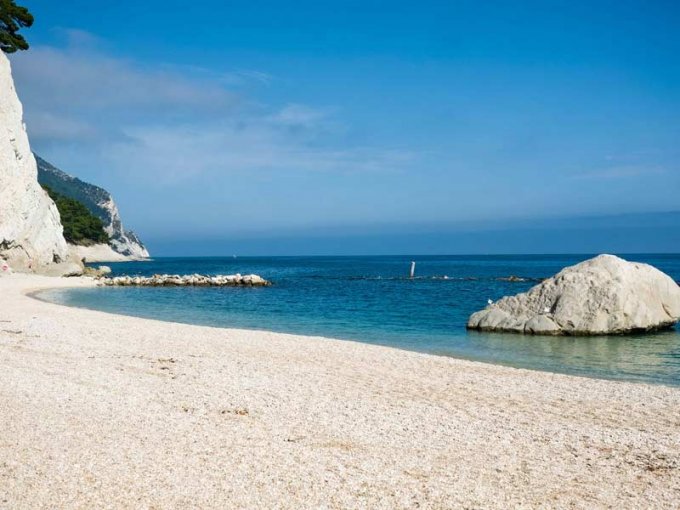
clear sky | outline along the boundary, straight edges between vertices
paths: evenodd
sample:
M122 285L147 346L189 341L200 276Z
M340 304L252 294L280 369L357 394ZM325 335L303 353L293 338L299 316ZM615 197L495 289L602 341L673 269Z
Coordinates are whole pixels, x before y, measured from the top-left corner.
M671 1L413 2L334 1L258 2L144 0L116 2L21 0L36 16L35 26L24 33L33 48L12 58L33 149L58 167L113 192L128 226L133 227L157 254L219 254L523 252L680 251L680 3Z

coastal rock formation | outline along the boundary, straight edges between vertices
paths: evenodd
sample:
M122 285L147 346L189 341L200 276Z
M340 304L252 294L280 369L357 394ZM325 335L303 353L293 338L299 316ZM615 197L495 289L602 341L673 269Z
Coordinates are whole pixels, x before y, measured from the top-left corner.
M197 274L189 275L170 275L166 274L162 275L157 274L150 277L132 276L119 276L111 278L103 278L99 279L99 284L106 286L150 286L154 287L173 286L271 286L270 282L255 274L245 275L238 274L232 275L221 275L209 276Z
M38 183L36 162L30 149L28 137L23 122L23 109L15 91L10 64L6 56L0 51L0 256L15 270L45 272L57 274L72 274L78 272L80 265L69 260L69 252L56 206Z
M101 266L95 267L89 266L85 266L84 270L83 275L95 278L101 278L111 273L111 268L107 266Z
M41 184L48 186L58 193L81 202L90 212L102 220L106 232L110 237L109 245L112 250L106 250L100 247L97 252L90 250L90 257L84 255L88 262L101 261L138 260L149 258L149 252L135 233L124 228L118 208L110 193L101 187L85 182L68 174L36 155L35 155L38 167L38 179Z
M101 262L121 262L133 260L144 260L124 255L116 251L115 251L111 245L101 243L103 244L85 245L70 245L71 252L76 260L83 260L88 263Z
M555 276L546 280L524 293L504 298L482 310L471 315L466 327L477 330L554 335L596 335L651 331L670 327L680 319L680 287L667 275L652 266L641 263L629 262L612 255L601 255L594 258L564 269Z

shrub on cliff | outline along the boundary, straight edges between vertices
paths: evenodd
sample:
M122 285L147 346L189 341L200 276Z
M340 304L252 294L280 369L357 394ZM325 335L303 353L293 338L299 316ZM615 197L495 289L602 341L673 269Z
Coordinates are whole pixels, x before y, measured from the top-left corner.
M54 191L47 186L43 186L56 205L59 212L64 230L64 237L69 243L85 245L97 243L106 243L110 240L108 234L105 232L103 222L95 216L79 201L69 198Z
M28 9L22 6L16 5L15 0L0 0L0 49L6 53L12 53L18 50L25 50L30 47L23 36L17 33L22 27L30 27L33 23L34 19Z

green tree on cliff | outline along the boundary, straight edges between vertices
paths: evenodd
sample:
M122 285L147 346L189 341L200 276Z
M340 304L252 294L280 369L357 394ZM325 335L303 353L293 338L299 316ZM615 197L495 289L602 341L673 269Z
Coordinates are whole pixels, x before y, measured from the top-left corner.
M15 4L15 0L0 0L0 49L6 53L12 53L18 50L26 50L29 46L27 42L23 36L17 33L22 27L29 27L33 24L34 18L27 8Z
M57 207L63 227L63 233L66 240L71 244L90 245L96 243L108 243L109 237L105 230L102 220L95 216L80 202L74 199L69 198L54 191L44 184L43 187L47 192Z

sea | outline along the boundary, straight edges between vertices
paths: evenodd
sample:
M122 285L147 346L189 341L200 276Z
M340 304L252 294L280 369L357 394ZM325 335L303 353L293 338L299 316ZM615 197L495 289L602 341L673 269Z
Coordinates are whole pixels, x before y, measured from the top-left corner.
M191 274L258 274L274 283L269 287L225 287L219 288L165 287L161 288L109 287L46 290L37 295L41 299L66 305L167 321L222 327L264 330L335 338L382 345L408 350L524 368L590 377L680 386L680 331L674 330L650 334L597 337L552 337L481 333L466 330L465 325L470 314L485 307L488 301L525 291L563 268L591 257L584 255L371 256L155 258L151 261L108 264L114 275ZM649 263L668 274L676 281L680 281L680 255L620 254L624 259ZM416 262L414 278L408 278L412 261Z

